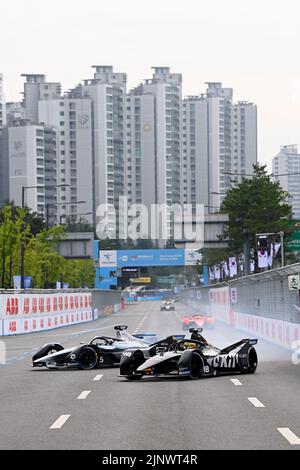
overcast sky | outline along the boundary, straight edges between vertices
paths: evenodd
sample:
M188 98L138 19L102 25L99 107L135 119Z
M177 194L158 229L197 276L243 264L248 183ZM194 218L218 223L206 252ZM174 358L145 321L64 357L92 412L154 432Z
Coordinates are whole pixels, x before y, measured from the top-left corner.
M235 100L248 100L257 103L259 120L259 160L269 164L281 145L298 143L300 147L300 0L271 1L263 0L216 0L212 2L197 0L153 0L149 1L133 0L115 0L111 1L95 0L54 0L47 2L36 0L1 0L0 25L0 70L4 75L7 101L19 100L23 85L20 73L45 73L49 81L61 81L65 90L92 74L91 65L96 64L114 65L116 71L127 73L129 89L151 75L150 67L154 65L170 66L172 71L183 73L183 95L196 94L205 91L205 81L222 81L225 87L233 87Z

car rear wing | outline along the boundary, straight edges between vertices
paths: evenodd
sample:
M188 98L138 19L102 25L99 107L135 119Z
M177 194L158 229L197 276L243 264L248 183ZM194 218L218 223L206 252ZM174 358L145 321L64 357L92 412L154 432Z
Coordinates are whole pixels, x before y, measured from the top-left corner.
M258 341L258 339L251 339L247 338L249 339L244 339L236 343L235 343L228 347L221 350L220 354L227 354L239 347L248 348L251 346L256 345Z

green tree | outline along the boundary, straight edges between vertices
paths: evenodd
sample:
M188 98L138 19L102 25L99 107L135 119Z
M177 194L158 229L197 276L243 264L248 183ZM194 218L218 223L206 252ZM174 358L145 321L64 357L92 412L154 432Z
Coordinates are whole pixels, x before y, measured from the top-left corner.
M26 221L26 210L9 204L2 207L0 211L0 255L1 277L1 288L11 288L13 283L12 280L13 274L20 273L20 256L21 242L26 243L30 236L30 229L28 224Z
M290 220L292 217L292 210L289 200L289 194L280 187L279 182L273 182L267 172L266 165L254 164L253 171L254 176L251 178L243 178L239 185L229 190L221 206L220 212L229 214L229 221L226 225L224 237L228 238L229 250L234 253L238 254L243 251L244 244L247 240L256 253L255 235L258 233L277 233L282 231L286 234L290 233Z
M33 288L45 288L59 280L61 276L61 274L65 260L57 253L56 248L57 242L64 237L64 229L60 226L49 228L48 230L44 229L35 237L31 237L27 244L25 255L25 272L32 277Z
M61 275L61 281L68 283L70 288L77 288L81 287L84 288L85 286L92 287L94 286L95 272L94 264L93 260L64 260L64 263Z

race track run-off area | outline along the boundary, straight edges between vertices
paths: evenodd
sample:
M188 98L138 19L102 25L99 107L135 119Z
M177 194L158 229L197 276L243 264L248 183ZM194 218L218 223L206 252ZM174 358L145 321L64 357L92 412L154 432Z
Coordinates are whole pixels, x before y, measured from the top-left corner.
M300 365L294 365L291 360L292 353L263 340L259 340L257 347L259 362L255 375L234 375L195 380L173 377L147 378L134 382L119 377L119 368L87 370L50 370L31 367L31 356L41 346L52 341L61 343L66 347L89 341L96 335L114 335L113 325L127 324L129 333L157 333L160 338L173 334L183 334L181 318L191 310L187 307L176 303L176 311L160 311L160 302L143 302L128 306L118 313L96 321L45 332L4 338L7 354L6 365L0 365L0 385L1 395L0 418L0 449L98 449L145 450L234 449L300 449ZM209 342L222 348L250 335L217 322L214 329L203 332Z

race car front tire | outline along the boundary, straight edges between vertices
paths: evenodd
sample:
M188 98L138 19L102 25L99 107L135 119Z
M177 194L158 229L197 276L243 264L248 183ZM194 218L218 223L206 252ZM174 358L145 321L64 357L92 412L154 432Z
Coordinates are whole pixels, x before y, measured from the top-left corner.
M78 358L79 368L85 370L90 370L96 367L96 366L98 362L98 357L96 351L92 348L88 346L82 348L80 352L78 354Z
M191 374L191 379L196 380L201 378L202 377L203 361L201 357L198 353L197 354L196 352L192 354L190 366Z

